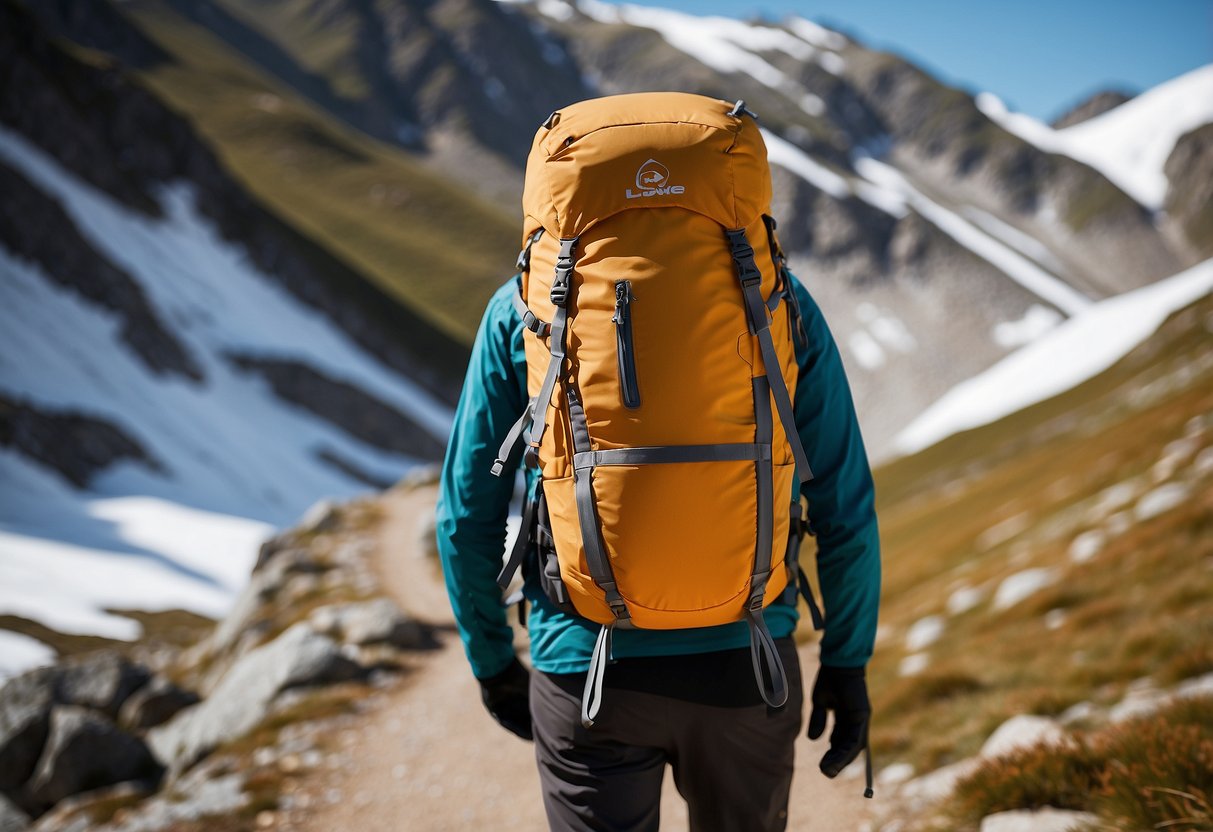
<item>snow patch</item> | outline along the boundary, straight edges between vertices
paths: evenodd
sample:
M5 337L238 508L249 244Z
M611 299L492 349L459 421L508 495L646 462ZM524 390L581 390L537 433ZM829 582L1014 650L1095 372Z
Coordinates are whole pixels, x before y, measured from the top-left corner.
M1135 505L1133 511L1134 516L1139 522L1154 518L1182 504L1190 494L1189 486L1179 483L1169 483L1158 487L1142 496Z
M1034 594L1055 583L1059 577L1057 570L1053 568L1031 568L1012 575L1002 581L996 591L992 604L996 610L1007 609L1021 602Z
M34 619L56 630L128 639L139 636L139 624L105 609L186 609L211 617L222 616L245 582L260 543L275 527L291 523L319 497L352 497L366 488L316 457L323 448L387 481L402 476L416 460L371 447L303 409L278 399L261 377L236 370L226 356L232 352L298 361L376 396L440 438L449 431L450 409L410 380L381 365L319 311L304 305L252 263L244 250L223 240L195 207L191 189L181 183L160 190L164 219L147 219L79 180L16 133L0 128L0 156L61 204L85 239L130 275L204 372L204 383L153 374L120 338L120 319L50 280L39 267L0 248L0 354L5 390L43 409L84 413L119 426L163 466L160 471L127 461L108 467L80 492L57 473L7 449L0 449L0 611Z
M45 643L26 635L6 630L0 630L0 682L34 668L49 665L55 661L57 653Z
M787 28L798 37L817 48L831 50L839 50L845 47L847 42L843 35L802 17L794 16L786 21Z
M884 189L900 194L908 205L958 243L989 262L1031 292L1069 315L1075 315L1091 306L1091 300L1017 251L991 236L957 214L923 195L895 168L860 151L853 156L854 169L868 181Z
M768 130L761 130L767 149L769 163L783 167L836 199L845 200L853 195L850 185L844 177L814 160L803 150Z
M1047 717L1032 715L1018 715L1009 719L1001 725L987 738L979 753L980 757L989 758L1004 756L1013 752L1039 745L1058 746L1069 742L1069 736L1057 721Z
M1062 130L1055 130L1025 114L1010 112L998 97L988 92L977 96L976 105L990 118L1004 128L1047 152L1067 155L1096 169L1142 205L1153 210L1161 210L1168 186L1163 167L1178 139L1186 132L1213 121L1213 63L1168 81L1105 113Z
M982 601L984 594L980 589L967 586L962 586L951 593L946 603L947 612L951 615L959 615L972 609Z
M1104 547L1106 540L1104 532L1092 529L1079 534L1072 542L1068 550L1068 556L1073 563L1084 563L1094 558Z
M1067 613L1064 609L1056 608L1047 612L1044 618L1045 627L1049 630L1056 630L1061 628L1065 623L1068 617Z
M1012 349L1028 344L1059 325L1064 319L1055 309L1037 304L1032 304L1021 319L997 324L992 331L993 340L1003 348Z
M905 677L917 675L923 672L929 666L929 658L926 654L918 653L904 657L899 665L899 675Z
M885 364L885 354L882 348L870 334L864 330L859 330L850 334L847 341L848 346L861 366L867 370L877 370Z
M1213 258L1167 279L1096 303L981 373L953 387L897 435L894 445L902 453L914 453L954 433L989 423L1058 394L1104 371L1152 334L1172 314L1213 290Z
M906 650L911 653L918 653L937 641L942 635L945 629L945 623L943 617L936 615L931 615L918 620L909 629L906 636Z

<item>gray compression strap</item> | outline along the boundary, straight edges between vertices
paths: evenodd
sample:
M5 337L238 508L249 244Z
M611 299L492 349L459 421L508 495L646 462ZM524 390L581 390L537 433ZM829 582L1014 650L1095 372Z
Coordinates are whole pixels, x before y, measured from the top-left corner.
M803 566L799 562L799 554L807 526L800 500L796 499L791 505L791 511L788 544L785 556L785 564L790 572L789 579L790 596L784 596L788 603L795 605L797 592L805 598L814 630L820 631L824 629L824 619L813 595L812 587Z
M535 415L527 457L528 463L537 464L537 453L547 426L547 412L557 380L561 372L566 355L565 334L567 322L567 302L575 260L574 253L578 238L561 239L550 296L556 310L551 326L551 337L549 343L551 354L548 368L535 405Z
M593 489L593 468L574 469L574 484L579 523L588 567L594 582L604 591L605 599L617 622L630 622L630 614L617 586L611 565L601 536ZM569 384L566 393L574 448L577 453L590 453L590 440L584 411L576 385Z
M796 424L791 399L772 338L765 304L760 293L761 273L754 261L754 252L747 240L744 228L725 231L742 289L751 330L758 339L767 377L770 383L777 410L796 463L798 483L808 482L812 475Z
M599 466L618 466L629 465L758 460L771 458L770 444L730 444L636 447L574 453L574 469L583 469Z
M768 453L765 458L758 458L755 463L757 526L754 563L747 609L760 615L764 604L765 589L770 573L774 518L773 479L773 467L771 457ZM759 376L752 379L755 419L755 443L769 446L773 439L773 431L768 378Z
M746 610L751 646L751 656L757 685L764 701L772 707L780 707L785 703L788 695L786 673L765 622L763 610L766 588L770 574L774 519L773 480L773 465L769 454L755 461L757 524L754 564ZM755 412L755 442L769 446L773 437L773 429L768 378L757 377L752 380ZM765 663L766 677L762 671Z
M613 624L601 626L593 651L582 699L581 720L583 727L588 729L592 727L601 707L605 669L611 657Z
M788 696L787 677L776 646L763 617L761 610L747 613L750 637L752 664L763 700L770 706L776 708L781 707L786 703ZM764 664L770 680L769 689L764 678Z
M521 441L525 428L532 420L535 404L535 399L531 399L521 415L511 427L499 448L498 453L491 468L491 473L499 478L503 473L505 464Z
M551 324L540 319L531 311L521 296L521 291L519 286L512 296L512 302L515 310L521 319L524 326L539 337L545 337L551 332Z

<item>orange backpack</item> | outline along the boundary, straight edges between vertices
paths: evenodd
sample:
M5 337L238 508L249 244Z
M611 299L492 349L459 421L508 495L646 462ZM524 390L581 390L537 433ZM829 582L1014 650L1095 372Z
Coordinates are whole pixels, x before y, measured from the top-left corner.
M553 113L535 136L526 171L520 293L514 301L526 327L529 405L503 443L493 470L498 475L529 426L527 461L540 468L539 497L527 507L521 533L500 580L506 586L535 536L551 558L542 568L544 589L556 604L602 625L593 656L581 713L587 727L597 714L613 628L681 629L748 620L756 678L765 701L779 707L788 697L784 673L762 611L801 576L795 560L804 527L798 484L811 475L796 427L791 399L798 373L793 338L800 319L769 211L771 184L763 136L745 105L683 93L641 93L585 101Z

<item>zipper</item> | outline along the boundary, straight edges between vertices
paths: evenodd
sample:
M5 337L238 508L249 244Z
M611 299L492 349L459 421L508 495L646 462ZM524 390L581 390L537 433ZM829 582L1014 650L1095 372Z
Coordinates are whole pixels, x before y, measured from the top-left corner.
M618 367L623 405L631 410L640 406L640 395L637 382L632 319L630 304L635 299L631 292L631 285L629 280L615 281L616 298L614 315L612 319L616 326Z

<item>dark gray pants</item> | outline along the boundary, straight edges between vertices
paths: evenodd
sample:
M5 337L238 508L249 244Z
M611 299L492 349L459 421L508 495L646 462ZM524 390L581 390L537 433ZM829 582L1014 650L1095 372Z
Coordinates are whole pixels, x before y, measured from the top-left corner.
M773 710L759 700L748 649L693 656L622 660L608 667L601 711L593 729L580 725L580 700L585 674L532 674L531 699L536 753L545 808L552 831L657 832L659 824L660 793L666 764L671 764L677 789L687 802L692 832L769 832L786 829L788 799L793 770L793 744L800 731L803 699L801 673L794 643L790 638L776 641L790 682L787 705Z

